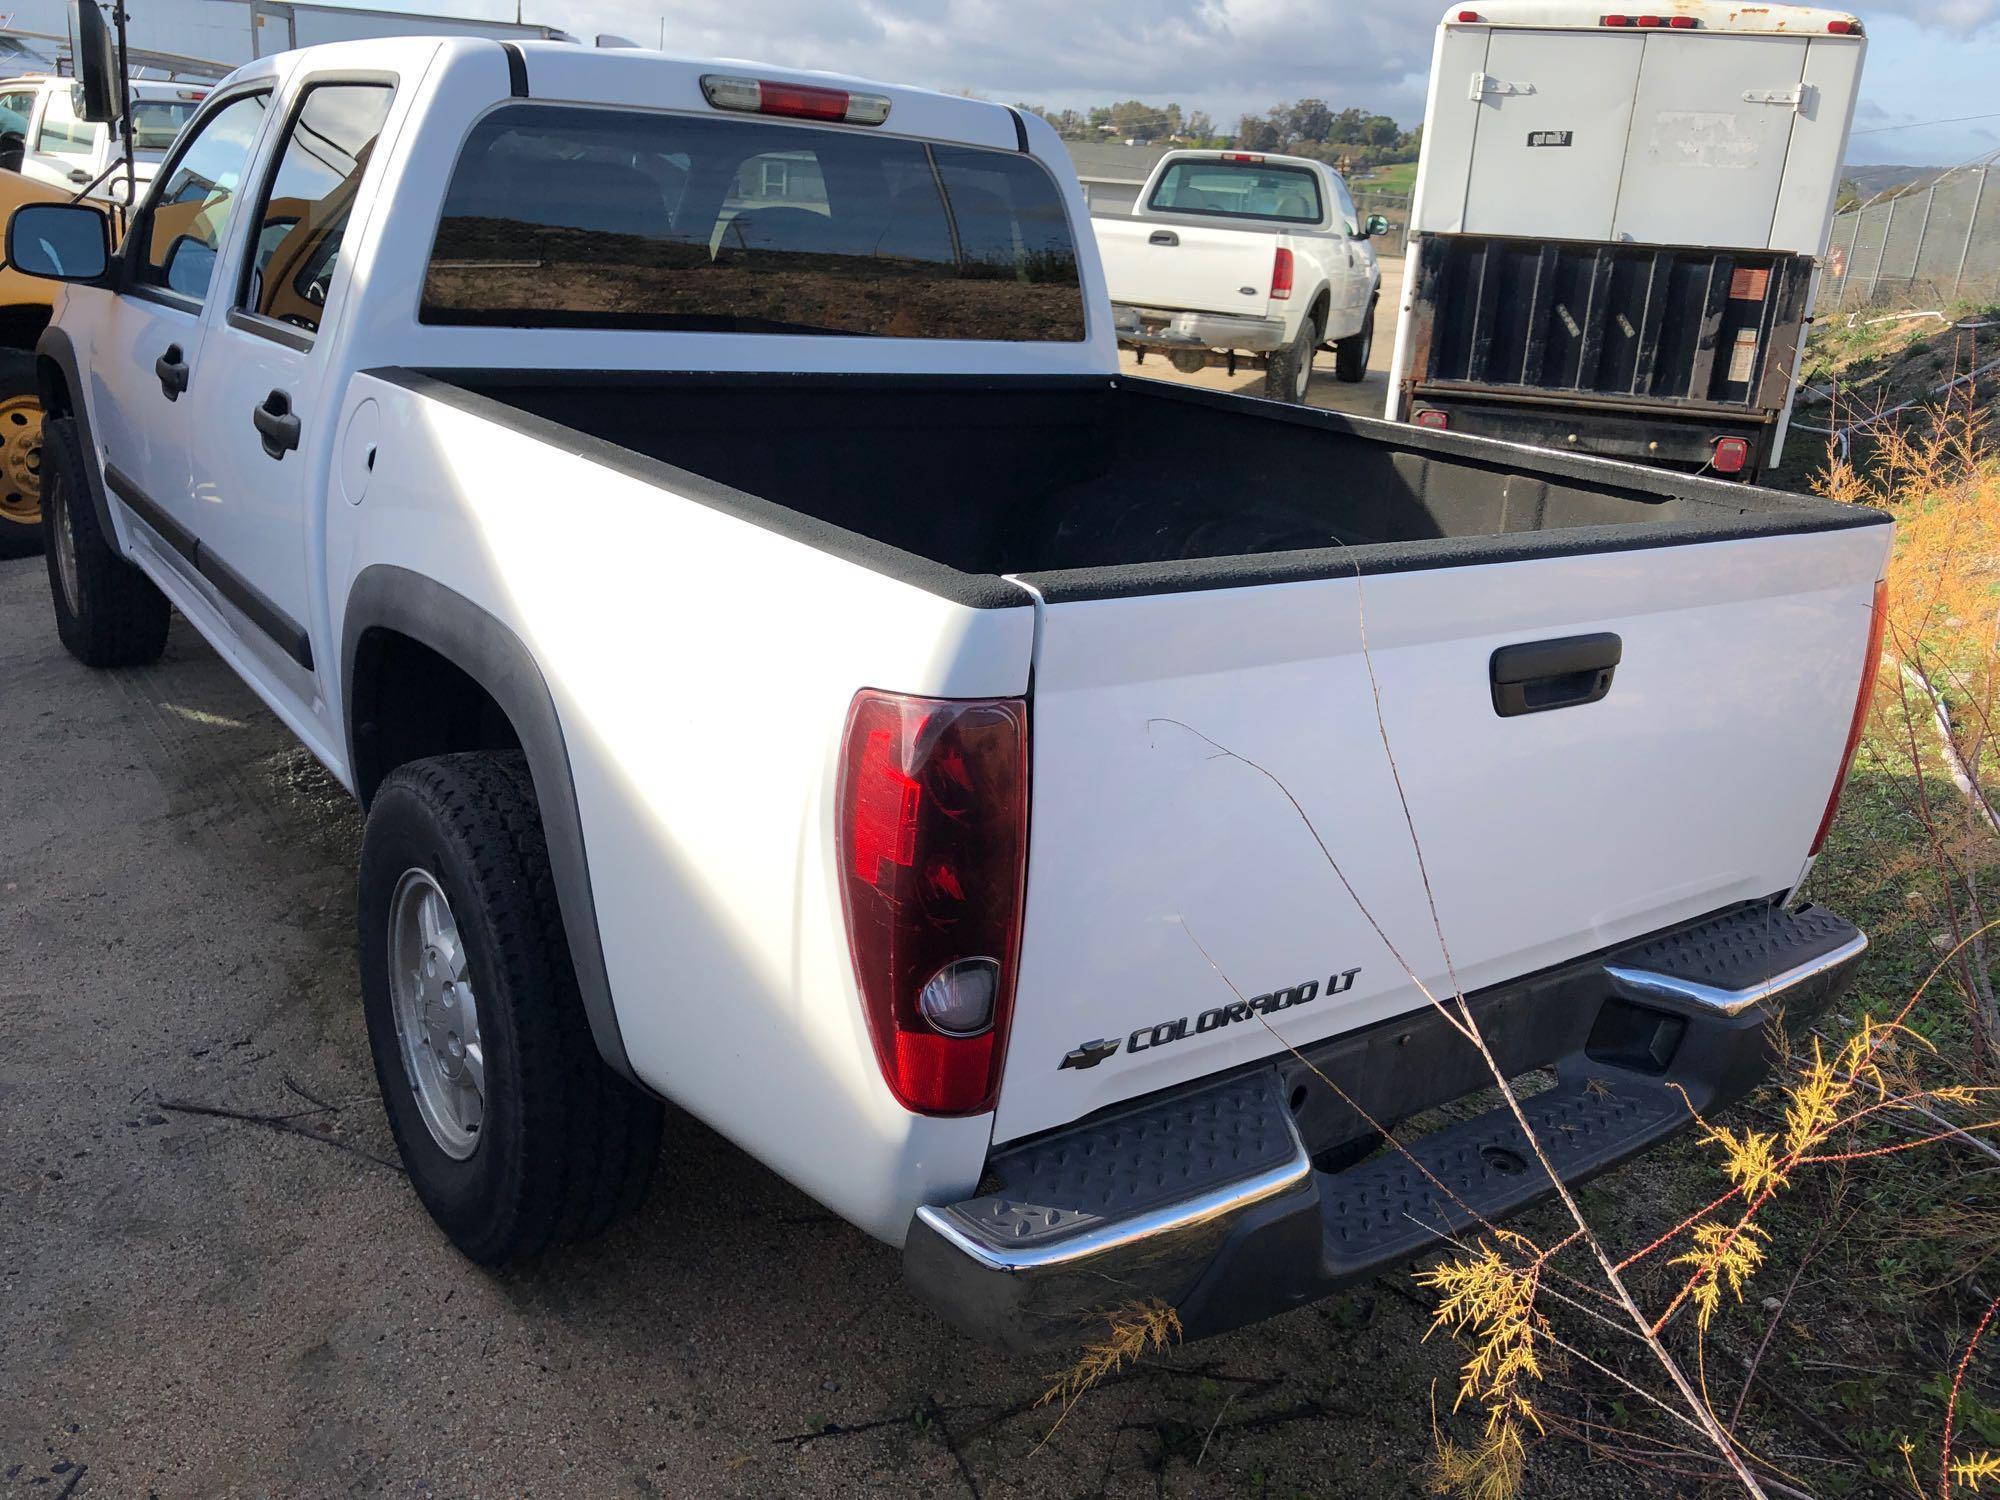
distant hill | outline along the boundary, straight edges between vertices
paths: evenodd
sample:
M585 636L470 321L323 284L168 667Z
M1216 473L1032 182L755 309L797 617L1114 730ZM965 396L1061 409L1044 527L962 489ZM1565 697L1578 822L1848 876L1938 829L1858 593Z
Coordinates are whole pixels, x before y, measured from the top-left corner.
M1897 188L1927 183L1946 169L1928 166L1894 165L1848 165L1843 170L1842 179L1855 185L1864 202Z

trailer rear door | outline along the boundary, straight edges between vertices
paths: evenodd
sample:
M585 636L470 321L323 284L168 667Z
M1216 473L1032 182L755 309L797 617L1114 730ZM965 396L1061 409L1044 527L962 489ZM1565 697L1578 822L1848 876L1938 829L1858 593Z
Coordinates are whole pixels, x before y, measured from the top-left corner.
M1477 122L1463 228L1465 232L1601 242L1610 239L1646 36L1606 31L1495 29L1490 34L1484 71L1465 81L1467 99L1476 101ZM1457 79L1439 79L1440 104Z
M1610 238L1621 242L1758 247L1768 246L1794 124L1803 103L1801 92L1809 41L1799 36L1656 32L1644 38L1644 56Z

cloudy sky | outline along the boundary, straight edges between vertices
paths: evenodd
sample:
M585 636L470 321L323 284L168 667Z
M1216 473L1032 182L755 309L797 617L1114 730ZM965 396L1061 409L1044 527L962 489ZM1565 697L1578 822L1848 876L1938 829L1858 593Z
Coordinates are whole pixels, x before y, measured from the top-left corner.
M1152 0L1140 4L1085 0L676 0L663 8L669 50L771 60L1065 107L1129 98L1206 109L1220 122L1305 95L1388 113L1411 125L1420 119L1432 34L1443 5L1437 0ZM2000 0L1864 0L1856 8L1870 26L1871 42L1853 161L1950 164L2000 145ZM662 0L559 0L523 0L525 17L584 35L607 30L655 46L661 38ZM1984 114L1998 117L1934 126L1922 122Z

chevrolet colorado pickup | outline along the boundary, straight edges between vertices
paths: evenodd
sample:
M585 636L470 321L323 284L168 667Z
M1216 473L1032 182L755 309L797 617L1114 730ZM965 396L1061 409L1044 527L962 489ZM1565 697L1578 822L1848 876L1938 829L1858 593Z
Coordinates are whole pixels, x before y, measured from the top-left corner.
M1368 368L1381 274L1370 239L1389 227L1379 214L1361 218L1340 175L1322 162L1306 158L1230 151L1180 150L1161 158L1128 216L1092 220L1122 346L1160 353L1189 373L1219 359L1234 368L1239 356L1265 368L1267 397L1303 403L1317 350L1332 348L1337 379L1359 383Z
M1865 945L1838 916L1790 900L1825 832L1859 724L1890 525L1867 509L1124 377L1081 193L1048 126L1001 105L746 65L474 39L395 39L304 50L247 65L203 101L114 252L99 212L28 204L9 225L10 264L66 283L40 350L54 620L69 651L95 667L154 659L177 608L366 809L357 899L361 996L383 1099L416 1194L467 1256L497 1264L603 1226L646 1191L669 1099L903 1255L908 1280L962 1326L999 1340L1057 1339L1134 1296L1170 1302L1194 1337L1282 1310L1553 1191L1505 1116L1476 1117L1370 1157L1371 1131L1483 1086L1482 1064L1418 991L1462 988L1508 1072L1552 1067L1558 1082L1526 1105L1565 1179L1608 1168L1758 1080L1770 1016L1822 1004ZM1429 867L1420 879L1385 736Z

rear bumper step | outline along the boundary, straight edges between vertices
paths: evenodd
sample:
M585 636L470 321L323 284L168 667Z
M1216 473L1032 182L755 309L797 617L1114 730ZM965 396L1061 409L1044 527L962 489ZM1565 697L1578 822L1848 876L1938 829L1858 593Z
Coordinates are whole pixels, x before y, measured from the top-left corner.
M1223 1332L1403 1264L1463 1231L1510 1216L1552 1195L1555 1187L1505 1105L1333 1171L1316 1168L1366 1149L1366 1114L1389 1125L1491 1082L1475 1051L1428 1006L1422 1011L1328 1041L1212 1084L1173 1093L1002 1151L990 1162L985 1193L962 1202L919 1209L905 1245L905 1274L924 1296L970 1333L1019 1346L1076 1339L1123 1304L1158 1299L1177 1307L1188 1338ZM1831 912L1757 902L1470 997L1475 1016L1505 1072L1552 1067L1557 1083L1522 1106L1556 1175L1573 1184L1616 1165L1747 1092L1768 1070L1768 1022L1781 1009L1795 1019L1822 1007L1843 985L1867 945L1864 935Z

